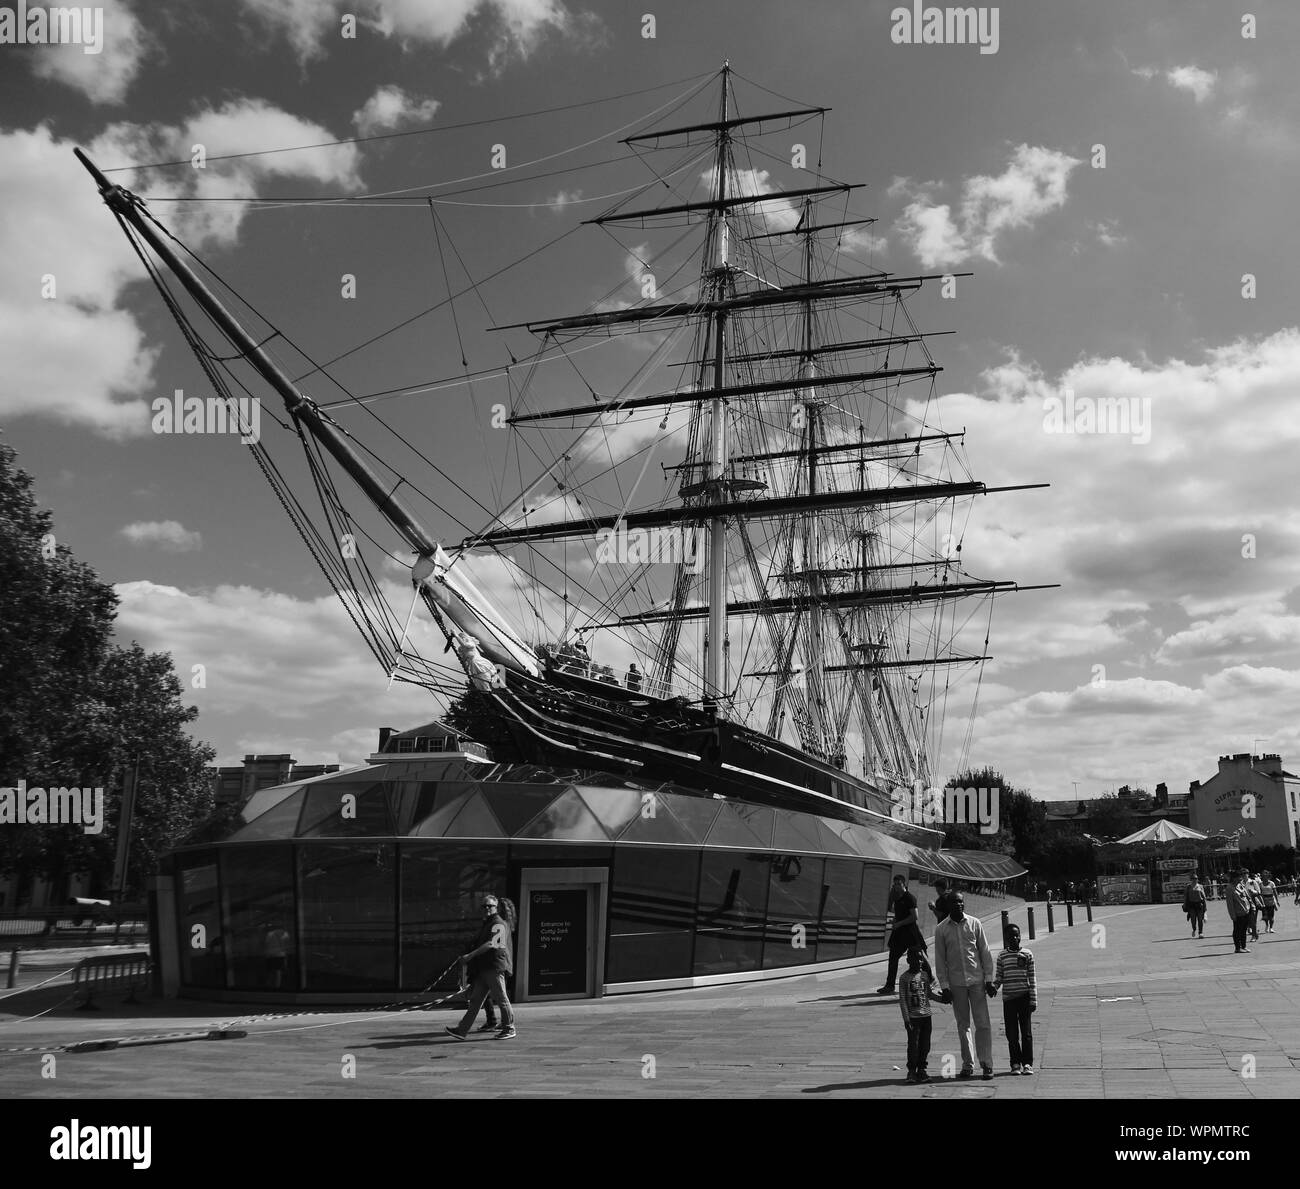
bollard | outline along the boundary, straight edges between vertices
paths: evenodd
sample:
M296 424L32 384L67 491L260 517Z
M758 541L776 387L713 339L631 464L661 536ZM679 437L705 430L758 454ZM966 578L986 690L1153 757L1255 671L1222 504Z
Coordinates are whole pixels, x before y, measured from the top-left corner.
M1035 939L1035 931L1034 908L1030 905L1027 910L1027 914L1028 934L1031 941Z
M1086 900L1085 905L1088 922L1092 922L1093 918L1092 913L1092 906L1090 900Z
M1068 901L1066 905L1067 915L1067 923L1068 927L1073 927L1074 923L1073 918L1073 904Z
M15 948L11 952L8 973L7 984L7 988L11 989L15 987L20 967L21 958L19 949Z
M1052 903L1049 901L1046 906L1048 930L1050 934L1054 932L1054 920Z
M1008 930L1010 923L1008 910L1001 910L1002 943L1003 948L1007 948L1007 943Z

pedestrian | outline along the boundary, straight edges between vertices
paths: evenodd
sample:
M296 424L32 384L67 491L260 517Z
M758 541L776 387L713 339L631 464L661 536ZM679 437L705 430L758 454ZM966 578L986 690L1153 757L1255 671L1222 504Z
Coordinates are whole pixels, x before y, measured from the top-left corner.
M1206 899L1204 889L1194 871L1191 877L1191 882L1186 889L1183 905L1183 909L1190 922L1193 937L1203 936L1203 932L1206 909Z
M876 990L878 994L893 994L895 990L896 973L901 958L912 945L925 950L926 944L917 922L917 900L908 890L905 876L898 874L893 877L890 897L894 916L893 925L888 939L889 959L886 983Z
M963 1065L958 1077L967 1079L973 1076L973 1061L969 1028L973 1017L975 1032L975 1049L980 1061L984 1080L992 1080L992 1035L987 998L997 992L993 982L994 965L981 922L965 914L964 896L959 893L952 898L949 919L938 926L935 933L935 972L941 989L947 996L943 1001L952 1003L958 1031Z
M1278 889L1269 871L1264 871L1260 882L1261 912L1265 923L1266 933L1274 933L1274 921L1278 898Z
M1259 911L1262 904L1261 883L1257 872L1251 871L1247 881L1250 897L1249 928L1253 941L1259 941L1258 924Z
M625 679L627 689L632 692L641 692L643 681L643 675L635 662L631 662Z
M1006 934L1006 945L997 958L994 986L1002 992L1004 1023L1012 1074L1033 1076L1033 1055L1032 1017L1037 1005L1035 964L1032 952L1021 947L1021 932L1018 925L1009 924Z
M1250 900L1250 892L1247 886L1244 872L1237 870L1232 873L1233 882L1226 892L1226 901L1233 928L1234 953L1248 952L1246 945L1246 937L1249 924Z
M940 877L935 880L936 900L930 903L929 907L936 917L936 925L947 919L949 915L952 893L948 891L948 884L945 878Z
M929 1002L942 1000L931 971L924 961L924 950L912 945L907 952L907 968L899 981L899 1001L907 1036L907 1083L913 1084L930 1082L927 1067L932 1031L932 1012Z
M446 1026L445 1031L459 1041L465 1040L484 1002L490 998L499 1009L501 1023L495 1039L510 1039L517 1035L514 1025L514 1014L506 991L505 977L514 971L511 951L513 928L513 906L491 893L483 898L484 920L474 942L474 947L461 958L473 975L467 1011L457 1026Z

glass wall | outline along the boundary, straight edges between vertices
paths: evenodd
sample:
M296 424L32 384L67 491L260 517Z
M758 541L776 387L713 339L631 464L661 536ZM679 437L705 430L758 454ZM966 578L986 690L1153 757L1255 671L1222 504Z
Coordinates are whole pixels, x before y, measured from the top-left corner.
M422 990L460 955L466 952L482 921L481 896L485 893L506 894L506 859L504 845L430 843L426 845L405 844L401 849L401 890L400 897L401 941L401 987L406 990ZM457 985L458 972L454 970L436 983L439 989L449 990Z
M817 962L827 962L854 957L856 952L857 926L865 864L852 859L826 859L824 873L821 918L816 955Z
M699 850L628 847L617 850L610 895L606 981L613 983L685 977L690 976L700 858Z
M768 969L809 964L816 961L818 938L824 888L823 879L824 859L795 854L769 856L769 890L763 968Z
M882 864L866 863L864 867L862 887L859 905L857 935L857 954L860 956L879 952L885 948L885 923L892 872L891 867Z
M216 857L212 851L184 855L177 861L176 880L181 976L183 983L199 987L222 988L226 986L225 959L226 942L222 930Z
M294 910L292 847L280 844L226 849L219 851L226 956L230 987L242 989L262 988L293 991L298 989L297 928Z
M304 991L381 991L397 986L397 925L396 846L392 843L352 843L300 845L297 853L302 926L300 956Z
M762 960L763 938L772 855L768 853L748 853L740 851L705 851L702 856L697 919L694 971L696 976L759 969Z

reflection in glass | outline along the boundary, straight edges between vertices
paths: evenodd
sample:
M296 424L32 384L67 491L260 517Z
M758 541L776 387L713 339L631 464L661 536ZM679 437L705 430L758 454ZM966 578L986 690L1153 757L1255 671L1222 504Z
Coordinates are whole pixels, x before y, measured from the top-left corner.
M809 964L817 960L818 928L822 908L824 863L822 859L795 854L770 856L770 886L767 911L767 926L763 962L764 969Z
M737 852L706 852L702 857L694 967L695 975L757 969L760 965L771 855Z
M699 860L699 851L628 847L617 850L610 895L610 918L607 978L612 983L684 977L690 976Z
M857 923L864 864L855 860L827 859L824 873L824 891L817 957L818 963L855 957L856 949Z
M868 862L864 867L858 922L857 941L857 955L881 952L885 947L885 921L892 876L892 867Z
M330 781L307 788L307 798L298 832L300 837L392 836L394 831L384 782Z
M423 990L459 955L465 953L483 918L479 899L483 893L505 894L506 864L504 845L444 844L403 844L401 856L401 988L408 990ZM437 983L438 989L449 990L456 985L456 970Z
M219 852L229 985L233 989L297 990L296 924L294 910L292 849L288 844L223 850Z
M301 954L304 990L382 990L394 986L396 978L396 846L392 843L350 843L304 844L297 849L302 918Z
M226 985L225 964L225 941L221 927L217 869L214 853L209 851L178 856L177 865L177 912L182 982L187 985L223 989Z

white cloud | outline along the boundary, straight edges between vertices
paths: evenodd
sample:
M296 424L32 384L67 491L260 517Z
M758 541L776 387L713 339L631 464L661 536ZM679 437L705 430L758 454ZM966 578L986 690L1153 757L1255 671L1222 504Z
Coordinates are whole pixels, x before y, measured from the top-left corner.
M1198 104L1206 101L1214 91L1218 76L1216 72L1208 72L1193 65L1175 67L1165 72L1165 78L1171 86L1191 93Z
M886 254L888 246L887 237L872 234L867 228L850 228L843 233L840 240L840 248L851 255L860 256L868 256Z
M134 545L155 545L167 552L188 552L200 550L202 546L201 532L186 530L177 520L134 522L123 527L118 533Z
M368 136L397 129L407 124L429 124L439 109L440 103L433 99L418 99L396 85L380 86L359 110L353 114L352 121L360 136Z
M590 14L570 12L559 0L406 0L241 0L242 6L260 22L286 38L302 63L326 55L328 46L347 47L353 44L341 38L341 19L347 12L356 14L359 24L408 46L425 44L443 47L474 32L486 34L488 66L495 71L512 58L523 58L533 53L548 35L584 42L590 39L597 22Z
M96 7L102 11L103 44L100 53L86 54L82 45L55 45L31 47L27 53L36 77L59 82L78 90L95 103L120 104L138 74L147 53L158 53L157 42L123 0L98 0Z
M185 688L184 699L200 708L196 737L217 731L229 738L291 739L303 741L298 759L313 762L341 732L369 730L384 725L410 725L436 717L438 706L430 692L402 682L389 683L334 595L303 599L245 586L221 585L210 591L189 592L145 580L117 584L120 603L115 629L119 641L137 640L149 651L168 651ZM427 617L415 616L410 639L423 655L446 663L441 635ZM394 604L409 605L409 588L384 584ZM196 689L191 682L195 664L204 666L204 684Z
M912 189L913 198L896 224L896 229L926 268L956 264L975 256L997 263L996 242L999 236L1010 230L1026 227L1065 204L1068 177L1081 161L1056 150L1022 144L1016 147L1005 171L997 176L977 175L963 181L961 206L955 216L950 205L931 203L929 186Z
M72 154L75 141L59 139L44 123L31 130L0 132L0 204L12 214L0 227L0 357L5 360L6 382L0 390L0 417L35 414L117 437L147 434L149 426L147 402L157 350L146 341L139 322L120 304L125 285L144 278L138 259L107 212L91 180ZM89 156L103 169L129 162L189 159L191 144L204 142L210 155L334 139L326 129L260 101L245 99L198 112L182 127L116 123L86 144ZM205 171L186 167L110 176L128 187L157 197L255 195L265 179L292 175L347 189L358 186L356 146L345 145L227 162L211 162ZM233 243L248 207L235 203L156 205L153 210L195 250Z

